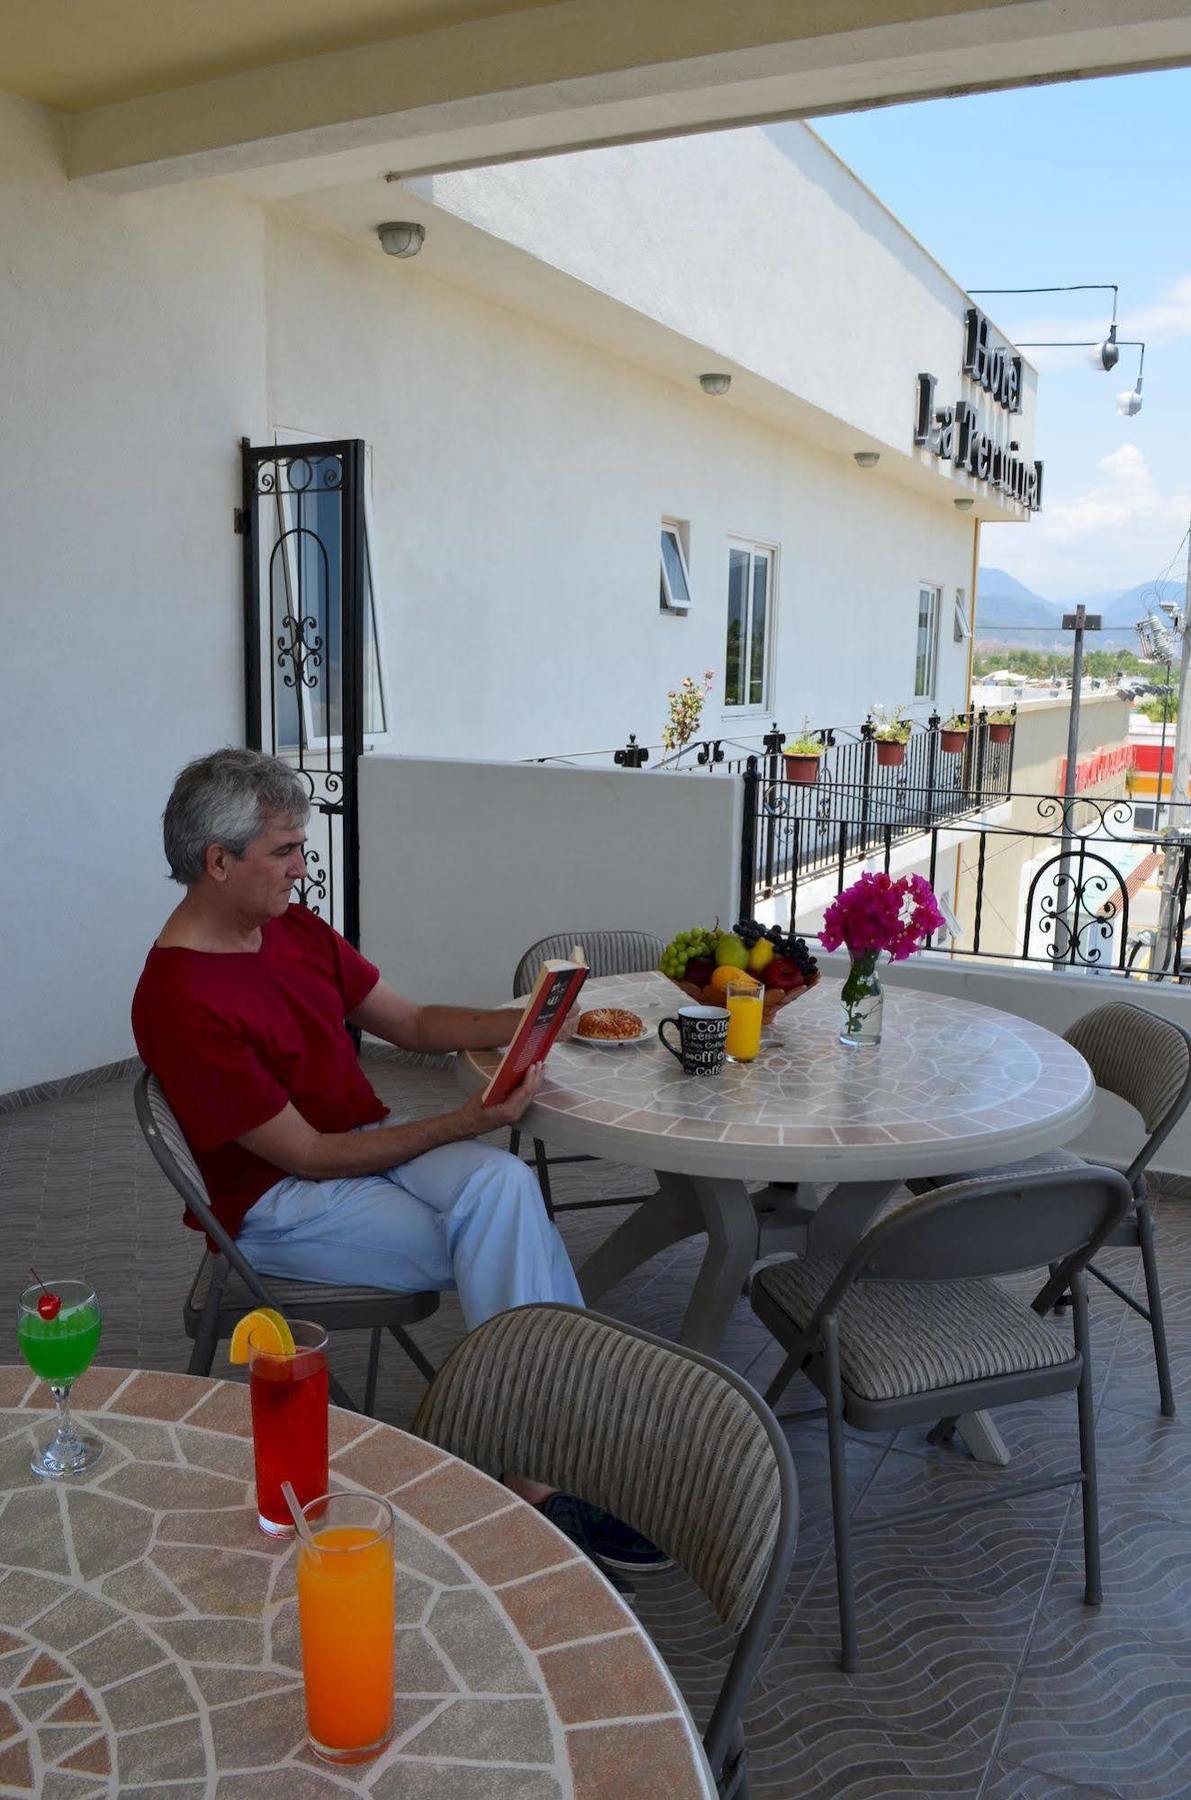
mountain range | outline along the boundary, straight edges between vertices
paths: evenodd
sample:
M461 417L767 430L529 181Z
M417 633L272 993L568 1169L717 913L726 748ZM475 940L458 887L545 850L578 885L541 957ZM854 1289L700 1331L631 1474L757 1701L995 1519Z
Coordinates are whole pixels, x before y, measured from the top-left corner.
M1061 630L1062 617L1082 602L1089 612L1102 615L1102 631L1087 638L1088 648L1138 648L1135 623L1165 599L1181 605L1185 597L1182 581L1145 582L1127 590L1112 590L1058 602L1034 592L1000 568L980 566L978 581L975 636L979 644L1043 650L1071 648L1071 635Z

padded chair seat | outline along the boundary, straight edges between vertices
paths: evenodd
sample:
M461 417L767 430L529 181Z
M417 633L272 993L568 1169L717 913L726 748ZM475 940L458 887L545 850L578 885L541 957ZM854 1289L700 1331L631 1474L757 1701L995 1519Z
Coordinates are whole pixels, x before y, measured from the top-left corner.
M845 1295L838 1314L841 1375L844 1386L871 1401L897 1400L971 1382L1067 1364L1075 1361L1069 1330L1053 1329L1037 1314L989 1280L913 1282L872 1280L857 1282ZM826 1258L789 1258L758 1271L752 1283L789 1318L797 1331L805 1328L838 1268Z

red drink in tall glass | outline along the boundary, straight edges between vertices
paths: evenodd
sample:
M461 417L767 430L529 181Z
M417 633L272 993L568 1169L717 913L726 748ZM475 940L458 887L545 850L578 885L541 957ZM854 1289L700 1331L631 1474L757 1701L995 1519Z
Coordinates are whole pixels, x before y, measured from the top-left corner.
M325 1334L319 1326L307 1322L290 1321L296 1348L292 1356L258 1350L249 1338L250 1388L259 1526L273 1536L293 1536L294 1525L280 1486L289 1479L302 1506L328 1492L328 1381Z

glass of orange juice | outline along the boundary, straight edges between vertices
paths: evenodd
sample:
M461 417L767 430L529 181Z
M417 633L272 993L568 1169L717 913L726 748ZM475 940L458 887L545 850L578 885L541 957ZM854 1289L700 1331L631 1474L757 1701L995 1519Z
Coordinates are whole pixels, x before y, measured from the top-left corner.
M728 1060L738 1063L750 1062L759 1054L763 1019L763 989L754 979L729 981L726 987L724 1001L729 1017L725 1049Z
M311 1748L321 1759L336 1764L356 1764L374 1759L392 1736L394 1700L394 1514L387 1501L364 1493L336 1493L312 1501L303 1508L312 1540L298 1539L297 1589L308 1735Z

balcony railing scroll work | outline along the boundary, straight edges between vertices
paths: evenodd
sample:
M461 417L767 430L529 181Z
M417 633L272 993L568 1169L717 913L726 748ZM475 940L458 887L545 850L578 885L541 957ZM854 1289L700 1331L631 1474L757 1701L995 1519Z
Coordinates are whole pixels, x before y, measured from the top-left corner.
M694 740L677 753L630 738L617 750L535 759L543 763L624 768L651 774L672 770L738 779L744 788L738 878L740 913L748 917L767 904L772 915L805 925L862 867L921 871L936 889L951 891L961 934L941 936L928 953L1127 978L1191 982L1191 956L1183 955L1191 886L1191 803L1163 800L1158 822L1142 830L1127 798L1013 791L1015 719L1008 726L978 710L964 718L962 735L936 715L913 725L901 756L880 743L871 717L855 730L829 726L815 731L821 755L793 781L778 725L756 738Z

